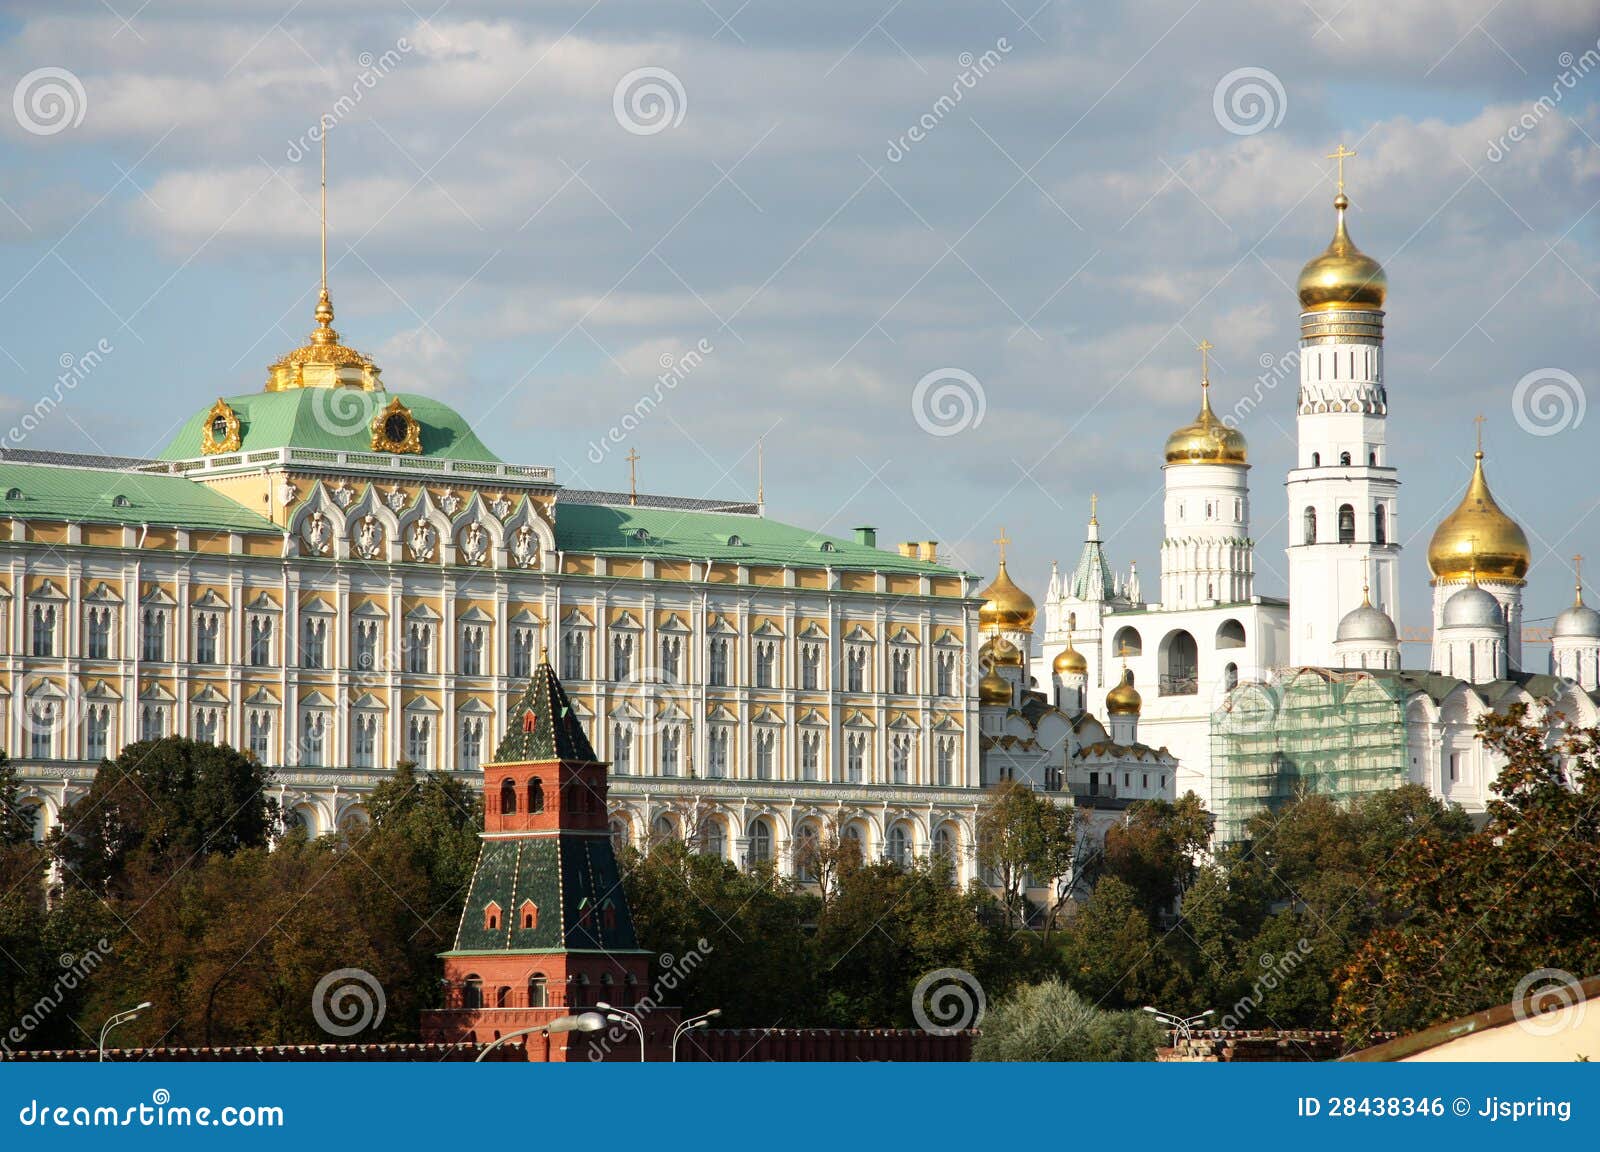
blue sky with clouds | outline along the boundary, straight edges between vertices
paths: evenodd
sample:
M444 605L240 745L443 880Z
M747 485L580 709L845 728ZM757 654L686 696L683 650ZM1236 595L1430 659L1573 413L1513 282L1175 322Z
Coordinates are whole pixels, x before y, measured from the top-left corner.
M1492 487L1535 542L1528 618L1551 617L1568 599L1570 554L1600 551L1592 452L1600 411L1546 436L1516 420L1514 388L1528 373L1568 372L1583 403L1599 385L1600 13L1591 2L1166 0L1118 6L1034 0L816 0L640 0L304 4L97 0L5 8L0 55L14 107L0 119L0 431L54 387L62 361L106 343L112 350L28 439L28 446L154 454L193 409L261 386L268 363L305 338L317 285L316 155L310 129L331 111L331 282L341 333L379 362L389 387L444 397L507 459L551 465L573 487L623 487L635 447L645 488L699 496L754 493L754 441L765 433L769 512L832 531L874 523L885 540L938 538L954 563L989 572L999 524L1009 530L1019 578L1038 595L1051 560L1075 557L1093 490L1115 563L1136 559L1155 587L1162 440L1196 408L1197 341L1211 339L1218 406L1256 388L1263 365L1296 346L1295 274L1331 234L1332 145L1351 145L1352 234L1390 274L1387 375L1406 553L1402 624L1425 624L1427 535L1466 483L1474 413L1485 413ZM1292 459L1293 380L1248 416L1260 592L1285 591L1283 474ZM919 380L942 370L969 374L983 394L983 419L953 435L929 435L912 410ZM655 385L662 363L702 344L712 350L613 451L590 450Z

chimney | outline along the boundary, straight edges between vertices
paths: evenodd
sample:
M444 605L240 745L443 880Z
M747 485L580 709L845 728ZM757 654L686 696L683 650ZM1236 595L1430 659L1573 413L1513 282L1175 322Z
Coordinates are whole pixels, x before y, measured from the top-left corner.
M898 552L900 556L907 558L915 558L917 554L917 544L914 542L901 542L898 546Z
M872 527L855 527L854 531L857 543L865 547L876 548L876 530Z
M937 562L938 558L938 541L926 541L919 544L919 559L929 562Z

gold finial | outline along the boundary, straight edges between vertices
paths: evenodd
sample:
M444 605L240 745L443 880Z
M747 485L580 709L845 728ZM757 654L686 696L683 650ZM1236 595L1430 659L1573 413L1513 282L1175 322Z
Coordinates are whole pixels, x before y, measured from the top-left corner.
M1197 346L1202 355L1202 388L1209 387L1208 354L1214 347L1207 339L1203 338Z
M320 233L320 286L318 302L314 313L317 325L312 335L312 342L316 344L337 344L338 336L331 327L334 313L328 286L327 263L327 140L331 125L328 117L324 117L321 126Z
M549 657L548 646L546 642L541 641L541 647L539 665L549 665Z
M635 448L630 447L629 454L625 458L629 464L630 470L630 505L637 505L637 487L636 464L640 457Z
M1006 536L1004 527L1000 526L1000 536L993 542L999 547L999 562L1003 565L1006 561L1006 548L1008 544L1012 542L1010 538Z
M1356 151L1346 149L1341 142L1333 153L1328 154L1325 158L1335 159L1337 163L1337 193L1339 198L1344 198L1345 181L1343 167L1345 159L1353 157L1357 155Z
M1097 525L1097 507L1098 497L1097 493L1091 493L1091 512L1090 523Z
M1583 558L1582 554L1577 554L1573 556L1575 579L1575 606L1582 606L1582 582L1581 569Z
M1475 458L1481 460L1483 457L1483 426L1486 420L1485 415L1479 414L1473 418L1476 428L1476 449Z

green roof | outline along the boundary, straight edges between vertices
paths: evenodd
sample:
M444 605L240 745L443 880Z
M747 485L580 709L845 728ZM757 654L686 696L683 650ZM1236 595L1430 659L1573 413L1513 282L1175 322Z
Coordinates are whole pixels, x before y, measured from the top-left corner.
M559 496L555 512L557 549L572 552L747 564L800 565L936 575L956 575L954 569L758 516L673 509L560 502Z
M565 835L483 840L453 952L530 952L570 950L634 950L638 945L609 833L583 837ZM536 905L535 928L523 928L521 911L526 900ZM494 929L488 927L485 913L492 903L500 910Z
M203 530L268 532L281 535L281 529L271 521L203 485L183 477L119 471L0 462L0 517L62 520L95 523L168 525Z
M435 398L410 393L366 392L352 388L307 387L272 393L260 392L225 398L241 423L241 451L269 450L290 447L351 452L372 452L371 425L373 418L396 397L401 400L421 426L422 455L439 459L501 462L478 438L462 416ZM159 457L166 461L201 457L202 432L212 405L208 405L188 419Z
M541 661L517 705L510 710L506 729L493 760L497 764L561 760L592 763L598 762L581 723L571 708L568 698L548 661Z

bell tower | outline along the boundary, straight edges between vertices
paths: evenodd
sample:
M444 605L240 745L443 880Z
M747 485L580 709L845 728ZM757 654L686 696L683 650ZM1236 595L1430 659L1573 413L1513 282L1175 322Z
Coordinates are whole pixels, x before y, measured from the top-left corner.
M445 1008L424 1013L422 1031L428 1041L486 1043L604 1003L631 1009L648 996L649 954L638 947L608 825L606 765L598 760L544 652L530 684L512 711L494 758L484 768L484 821L480 853L453 949L445 953ZM533 1033L524 1040L529 1060L637 1059L639 1038L629 1031L618 1040L608 1032ZM652 1042L671 1033L676 1011L656 1007L638 1014Z

